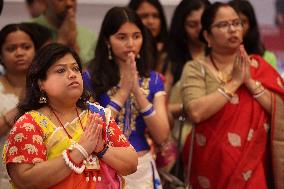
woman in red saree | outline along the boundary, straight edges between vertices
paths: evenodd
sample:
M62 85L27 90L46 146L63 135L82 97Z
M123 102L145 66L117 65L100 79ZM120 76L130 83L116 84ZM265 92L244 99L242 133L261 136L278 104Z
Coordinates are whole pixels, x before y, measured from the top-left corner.
M284 137L280 134L284 127L284 85L283 80L277 72L259 56L253 55L249 57L246 53L242 45L242 24L236 12L228 4L217 2L207 9L202 16L202 34L209 48L207 56L187 63L184 68L181 83L181 91L188 116L195 122L196 128L193 142L192 157L189 183L193 189L253 189L284 188L283 181L283 172L284 168L282 163L284 156L280 149ZM183 154L185 164L187 167L191 138L191 134L187 139Z

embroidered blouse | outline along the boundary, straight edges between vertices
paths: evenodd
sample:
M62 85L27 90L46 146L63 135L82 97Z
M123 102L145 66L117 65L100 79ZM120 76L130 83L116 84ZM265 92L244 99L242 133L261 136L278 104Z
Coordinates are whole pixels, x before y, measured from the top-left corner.
M128 139L133 146L137 152L145 150L149 150L149 146L145 137L146 124L143 117L139 111L137 103L135 98L133 94L131 94L127 101L124 105L121 110L118 114L116 121L121 130L124 131L125 124L127 116L130 121L130 125L131 133ZM143 90L149 102L153 103L154 97L160 95L165 95L164 84L161 75L151 70L149 77L144 78L140 78L140 81L139 81L141 89ZM97 99L100 104L105 108L109 103L111 98L117 93L118 87L114 86L106 93L102 95ZM91 82L87 72L85 72L83 76L84 81L87 87L92 90L91 86ZM130 115L126 114L130 109Z

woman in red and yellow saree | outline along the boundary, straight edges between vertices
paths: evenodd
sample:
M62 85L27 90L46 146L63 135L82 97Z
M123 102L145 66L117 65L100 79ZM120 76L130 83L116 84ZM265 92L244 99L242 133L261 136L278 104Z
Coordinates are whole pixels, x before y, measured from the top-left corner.
M253 55L249 58L242 45L240 48L242 26L238 16L231 7L223 3L214 3L204 14L202 18L203 35L210 46L210 50L207 56L187 63L184 68L182 77L181 90L185 107L189 116L196 125L194 138L189 183L193 189L254 189L283 188L282 177L284 167L280 163L284 156L279 149L283 140L279 134L284 124L284 85L283 80L275 70L259 56ZM187 139L183 154L184 164L188 167L189 151L191 139L191 134Z
M27 78L26 98L19 104L19 118L13 127L8 137L4 151L4 157L8 173L11 178L11 182L14 188L49 188L112 189L118 189L123 188L124 183L121 176L130 174L136 171L137 163L137 155L135 151L121 131L111 116L111 110L102 107L96 104L86 102L86 92L84 91L82 77L82 70L78 56L74 51L63 45L55 44L51 44L40 50L29 70Z

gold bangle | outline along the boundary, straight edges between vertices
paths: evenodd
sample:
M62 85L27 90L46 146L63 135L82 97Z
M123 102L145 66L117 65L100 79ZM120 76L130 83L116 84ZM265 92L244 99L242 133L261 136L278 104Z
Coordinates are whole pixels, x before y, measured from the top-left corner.
M233 98L235 95L235 93L225 88L225 86L222 86L221 89L225 94L231 98Z
M263 87L261 82L256 80L255 82L255 86L257 86L253 89L252 90L252 94L254 95L260 92L257 91L259 90L257 89L261 89L262 92L263 88Z

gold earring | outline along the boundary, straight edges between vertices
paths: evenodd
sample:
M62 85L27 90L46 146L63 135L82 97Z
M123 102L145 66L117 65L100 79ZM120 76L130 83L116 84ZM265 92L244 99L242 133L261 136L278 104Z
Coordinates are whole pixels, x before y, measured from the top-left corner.
M108 59L111 60L112 60L111 48L109 44L107 44L108 50Z

